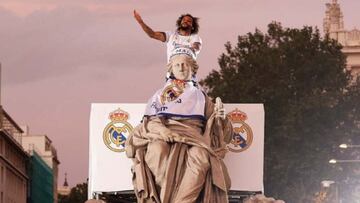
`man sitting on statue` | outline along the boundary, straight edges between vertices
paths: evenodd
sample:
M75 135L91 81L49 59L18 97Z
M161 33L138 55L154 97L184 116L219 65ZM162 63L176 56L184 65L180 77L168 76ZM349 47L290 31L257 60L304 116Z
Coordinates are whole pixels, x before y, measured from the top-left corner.
M197 202L216 203L223 203L228 202L227 192L230 187L230 181L226 167L222 161L227 151L226 144L230 142L232 137L232 128L231 123L226 117L220 98L216 98L216 104L212 103L210 99L191 78L197 73L198 65L189 52L177 51L170 59L168 67L171 76L163 88L156 92L153 97L149 100L142 123L136 127L126 141L126 153L128 157L133 159L134 164L132 169L133 175L133 183L138 202L175 203L193 203Z
M195 60L201 50L202 40L198 34L199 28L198 18L195 17L189 14L184 14L179 17L176 22L177 27L176 31L168 31L164 32L160 31L153 31L149 26L145 24L142 18L138 12L134 9L134 17L139 24L147 35L152 38L164 42L166 42L167 46L167 60L169 63L171 53L178 48L185 47L193 51Z

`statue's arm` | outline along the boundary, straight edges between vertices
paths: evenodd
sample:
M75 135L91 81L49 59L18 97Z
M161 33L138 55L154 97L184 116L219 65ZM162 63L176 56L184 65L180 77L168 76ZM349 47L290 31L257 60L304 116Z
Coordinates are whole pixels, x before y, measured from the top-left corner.
M164 32L154 31L147 25L145 24L140 15L135 9L134 12L134 17L136 20L140 25L146 34L151 38L164 42L166 41L166 36Z

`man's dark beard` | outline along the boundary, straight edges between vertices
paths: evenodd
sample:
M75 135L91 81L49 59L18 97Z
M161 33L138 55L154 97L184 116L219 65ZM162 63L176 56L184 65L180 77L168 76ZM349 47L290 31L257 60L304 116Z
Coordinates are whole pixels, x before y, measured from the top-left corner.
M179 30L187 31L191 32L192 26L186 26L180 25Z

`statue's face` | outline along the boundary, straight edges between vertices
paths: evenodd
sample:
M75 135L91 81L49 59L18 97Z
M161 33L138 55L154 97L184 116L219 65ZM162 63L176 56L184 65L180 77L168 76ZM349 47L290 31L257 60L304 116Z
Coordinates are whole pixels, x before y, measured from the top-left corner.
M175 78L181 80L189 80L191 79L192 71L191 66L188 61L187 63L186 57L189 57L185 55L176 55L178 56L173 56L172 63L172 72Z

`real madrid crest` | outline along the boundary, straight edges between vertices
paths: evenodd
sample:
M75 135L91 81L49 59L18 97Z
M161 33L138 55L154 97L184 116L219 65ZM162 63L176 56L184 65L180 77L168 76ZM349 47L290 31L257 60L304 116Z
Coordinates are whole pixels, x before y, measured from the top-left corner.
M253 139L253 134L251 129L249 125L244 122L247 118L247 114L243 112L236 108L236 109L227 114L227 117L231 120L233 127L234 133L231 141L228 145L228 147L229 151L236 152L240 152L244 151L249 148L252 143Z
M118 109L114 111L109 114L109 118L112 122L108 123L103 132L103 140L106 146L111 150L115 152L122 152L124 151L125 143L126 140L133 128L127 121L129 117L128 113L118 108Z
M168 102L170 102L176 100L184 91L185 85L187 84L183 81L179 80L177 80L176 79L171 81L171 84L170 84L164 88L163 92L161 94L160 100L163 105Z

